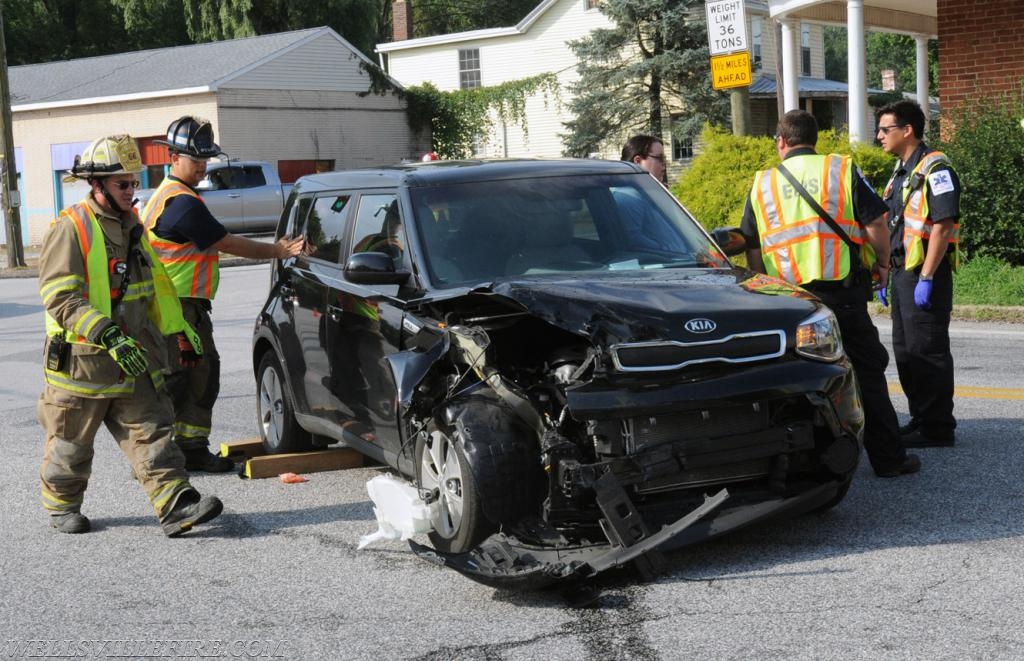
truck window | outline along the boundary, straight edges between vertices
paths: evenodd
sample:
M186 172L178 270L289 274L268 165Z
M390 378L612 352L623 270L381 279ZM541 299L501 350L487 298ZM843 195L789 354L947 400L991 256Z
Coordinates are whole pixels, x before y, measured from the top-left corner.
M262 166L246 166L242 168L242 174L241 181L233 187L237 188L251 188L265 186L267 183Z

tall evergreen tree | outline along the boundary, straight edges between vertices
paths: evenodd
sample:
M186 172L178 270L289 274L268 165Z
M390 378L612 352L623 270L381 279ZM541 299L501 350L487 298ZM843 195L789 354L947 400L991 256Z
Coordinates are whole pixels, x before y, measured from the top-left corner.
M711 89L703 0L604 0L600 9L616 24L612 28L595 30L588 36L570 44L579 62L580 79L573 89L574 97L569 106L576 119L566 123L567 133L562 137L566 155L585 156L634 133L648 133L667 140L665 120L670 111L677 110L680 116L672 124L671 131L678 138L695 138L705 122L726 123L729 111L729 96Z

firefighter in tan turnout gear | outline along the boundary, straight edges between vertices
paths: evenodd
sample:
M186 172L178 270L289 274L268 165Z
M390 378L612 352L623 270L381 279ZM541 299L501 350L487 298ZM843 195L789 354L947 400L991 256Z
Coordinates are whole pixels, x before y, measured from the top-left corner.
M221 514L223 505L215 496L202 497L187 479L184 457L173 441L173 407L165 389L163 372L168 369L165 336L176 338L183 362L200 362L202 350L199 338L185 321L171 282L144 235L132 201L142 163L135 141L124 135L96 139L75 162L65 181L84 179L92 188L84 200L63 210L44 238L39 264L40 292L46 313L45 388L37 406L38 416L47 436L41 473L43 506L50 514L50 526L63 533L84 533L92 526L80 510L91 472L94 437L102 422L129 460L137 480L148 495L165 534L174 537Z
M281 259L299 254L304 240L284 238L275 243L265 243L232 234L211 214L195 188L205 175L207 160L223 152L215 142L212 126L208 122L189 116L184 116L169 124L166 141L155 141L168 147L171 161L170 172L147 203L142 213L142 220L152 244L173 282L181 301L185 318L198 332L206 349L205 360L197 366L177 370L169 379L175 410L175 440L186 456L186 468L193 471L226 472L234 467L229 459L212 454L209 445L213 408L219 394L220 376L220 359L214 342L211 312L219 281L219 252L257 259Z

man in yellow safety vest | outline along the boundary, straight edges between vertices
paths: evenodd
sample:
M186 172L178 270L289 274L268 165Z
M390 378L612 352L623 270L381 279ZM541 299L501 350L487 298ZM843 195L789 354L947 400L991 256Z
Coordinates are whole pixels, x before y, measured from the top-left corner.
M887 274L889 242L885 221L886 207L848 156L816 154L818 127L814 116L800 109L787 112L777 125L776 148L784 163L756 174L740 228L747 240L747 258L750 269L786 280L813 293L835 313L844 347L856 373L865 415L864 446L876 475L888 478L919 471L921 464L917 455L907 454L900 440L897 416L890 399L884 372L889 358L866 309L871 293L872 276L883 282Z
M41 473L43 506L50 514L51 526L62 533L85 533L92 527L81 508L91 471L95 435L101 423L105 425L131 463L134 474L149 497L165 533L174 537L220 514L223 504L215 496L202 497L188 481L184 458L173 442L174 409L164 386L164 371L168 370L165 336L172 338L182 362L200 363L203 345L185 320L174 288L143 233L132 199L142 164L134 139L120 135L95 140L76 161L66 180L84 179L91 189L84 200L61 211L44 238L39 264L40 292L46 313L45 388L36 409L47 436Z
M925 123L924 113L918 104L906 99L886 106L877 111L878 127L877 136L885 151L899 158L884 195L889 210L893 268L889 285L894 355L902 388L908 399L911 419L901 430L906 447L954 446L956 421L953 415L954 369L950 346L949 329L953 290L953 274L959 265L959 215L960 181L944 153L930 150L922 140Z
M220 358L214 342L211 315L212 306L219 284L219 252L257 259L282 259L299 254L303 245L302 238L284 238L274 243L266 243L231 234L210 212L195 189L206 173L206 161L222 152L216 143L211 123L189 116L184 116L169 124L166 141L155 141L167 146L170 152L170 171L145 206L141 216L150 240L171 278L182 303L185 318L198 332L205 348L205 359L197 366L180 369L169 377L169 383L175 406L175 440L186 456L186 468L193 471L224 472L232 470L233 464L229 459L212 454L209 449L213 407L219 394L220 376Z

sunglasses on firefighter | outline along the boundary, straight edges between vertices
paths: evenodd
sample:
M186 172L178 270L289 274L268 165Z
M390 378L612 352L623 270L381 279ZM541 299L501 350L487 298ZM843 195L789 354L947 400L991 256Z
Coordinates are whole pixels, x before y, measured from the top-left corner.
M127 190L130 187L138 189L141 185L141 182L138 180L131 180L125 181L112 182L112 185L117 189L121 191Z

